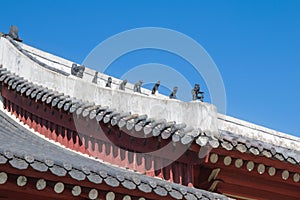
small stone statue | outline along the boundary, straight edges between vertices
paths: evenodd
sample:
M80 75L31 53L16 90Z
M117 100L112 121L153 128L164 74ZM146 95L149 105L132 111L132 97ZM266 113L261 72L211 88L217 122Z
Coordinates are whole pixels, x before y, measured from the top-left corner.
M176 97L177 99L176 94L178 90L178 87L176 86L174 87L172 92L169 96L170 99L176 99Z
M127 79L123 80L119 87L120 90L125 90L125 87L127 83Z
M152 93L153 95L157 92L160 85L160 81L157 81L152 90Z
M111 76L110 78L109 76L105 87L107 87L111 88L112 80Z
M138 92L141 93L141 87L143 82L141 79L139 82L135 84L133 90L134 92Z
M83 74L85 70L85 66L81 66L74 63L73 62L71 69L71 74L80 78L84 77L83 76Z
M11 37L13 39L17 41L22 42L22 39L19 38L18 33L18 28L15 26L11 25L10 28L10 30L8 34L7 35Z
M194 101L199 99L199 100L203 102L204 96L204 92L200 91L200 86L199 84L195 84L193 91L192 89L192 93L193 99Z
M98 74L98 72L95 72L94 79L93 77L92 83L93 83L97 84Z

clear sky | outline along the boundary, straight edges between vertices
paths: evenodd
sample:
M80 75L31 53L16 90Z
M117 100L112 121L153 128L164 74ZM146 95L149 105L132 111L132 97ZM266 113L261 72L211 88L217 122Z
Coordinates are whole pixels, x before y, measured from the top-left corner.
M130 29L142 27L160 27L172 29L188 35L204 47L216 64L220 72L224 82L227 98L227 114L242 119L280 131L295 135L300 137L300 77L300 1L275 1L261 0L225 1L72 1L59 0L46 1L1 1L0 22L0 31L7 33L11 24L19 27L19 34L25 43L76 62L81 63L92 49L102 41L115 34ZM180 62L175 58L161 52L144 51L119 59L116 63L127 67L150 62L158 62L172 64ZM118 70L111 70L110 74L118 76ZM190 73L191 80L194 74Z

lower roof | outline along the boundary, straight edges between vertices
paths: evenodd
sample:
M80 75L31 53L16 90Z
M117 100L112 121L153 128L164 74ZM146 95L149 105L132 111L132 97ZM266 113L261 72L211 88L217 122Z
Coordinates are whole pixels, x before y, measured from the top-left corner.
M41 137L30 131L9 116L9 114L0 110L0 164L6 164L7 162L13 167L22 170L27 169L29 166L35 170L41 172L51 171L55 175L60 176L64 176L68 174L74 179L79 181L87 179L91 182L98 184L103 182L112 187L118 187L120 186L132 190L138 189L139 190L146 193L153 192L160 196L165 196L169 195L176 199L229 199L225 196L198 189L184 186L144 175L110 165L99 160L93 159L69 150L60 146Z

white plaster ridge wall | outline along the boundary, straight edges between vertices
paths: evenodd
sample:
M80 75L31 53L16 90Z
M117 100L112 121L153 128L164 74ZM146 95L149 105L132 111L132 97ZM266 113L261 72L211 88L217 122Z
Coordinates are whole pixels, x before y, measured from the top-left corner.
M158 119L165 119L168 121L176 121L176 123L185 123L189 126L195 128L200 128L205 131L205 129L217 134L218 130L217 121L217 111L216 107L208 103L196 102L184 102L177 100L168 99L157 96L146 95L114 89L107 88L99 85L94 84L89 80L81 79L71 75L67 76L60 74L42 67L25 56L18 50L5 38L1 38L0 43L0 64L3 64L3 67L7 68L12 72L25 78L26 79L49 88L73 97L98 104L104 106L108 106L122 112L128 112L140 114L146 114L150 117ZM41 56L45 57L47 54Z
M31 55L33 56L40 61L50 66L55 68L67 72L65 73L70 73L72 64L75 63L68 60L43 51L27 45L23 43L18 43L19 45ZM93 79L96 71L92 69L88 68L86 68L84 73L84 77L82 79L88 81L86 82L91 82ZM98 77L97 84L102 85L100 86L105 86L108 78L109 76L105 74L98 72ZM123 80L118 79L113 77L112 82L112 88L114 89L118 89L120 84ZM129 82L126 85L126 90L131 91L133 91L134 84L133 84ZM142 89L142 93L147 95L151 95L151 91L147 89L143 88ZM160 94L156 94L156 96L164 99L168 99L170 97Z
M231 132L237 135L238 136L239 135L254 139L261 141L278 146L284 147L286 148L300 151L300 138L270 129L251 123L238 119L218 113L218 125L220 130L223 130Z

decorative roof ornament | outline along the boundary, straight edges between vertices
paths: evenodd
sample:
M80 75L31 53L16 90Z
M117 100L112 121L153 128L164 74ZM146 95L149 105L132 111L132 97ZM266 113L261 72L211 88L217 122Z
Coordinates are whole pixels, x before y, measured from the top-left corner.
M172 92L169 96L170 99L176 99L176 97L177 99L176 94L178 90L178 87L176 86L174 87Z
M126 79L122 81L119 87L120 90L125 90L125 87L128 81L126 80L128 79Z
M194 89L193 88L192 93L193 101L200 100L202 102L203 102L204 96L204 92L200 91L200 86L199 84L195 84Z
M97 84L98 74L98 72L96 71L93 79L92 82L93 83Z
M160 81L157 81L152 90L151 94L153 94L153 95L157 93L155 92L157 92L160 85Z
M8 35L7 33L6 35L17 41L22 42L22 39L19 38L18 33L18 27L13 25L11 25L10 28Z
M107 87L111 88L112 80L111 76L110 78L109 76L105 87Z
M71 74L80 78L84 77L83 76L83 74L85 70L85 66L78 65L74 63L73 62L71 69Z
M143 83L143 82L141 79L139 82L134 85L133 91L136 92L141 93L141 87Z

